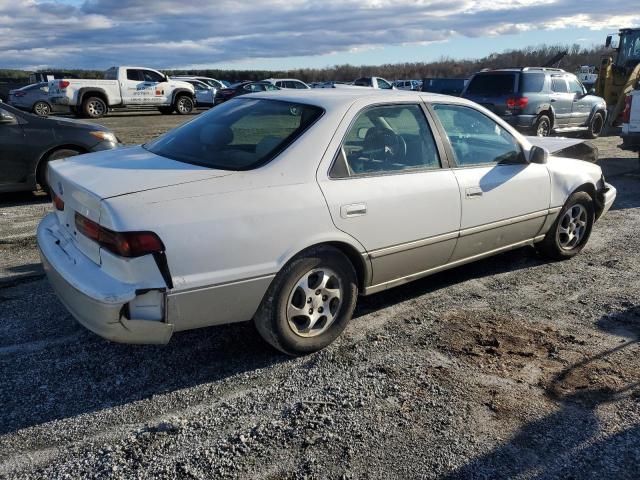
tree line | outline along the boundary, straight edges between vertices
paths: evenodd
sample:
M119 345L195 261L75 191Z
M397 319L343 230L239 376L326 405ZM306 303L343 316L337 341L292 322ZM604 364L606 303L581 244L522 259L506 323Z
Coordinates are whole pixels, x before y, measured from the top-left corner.
M389 80L404 79L418 79L430 77L443 77L466 78L478 71L486 68L490 69L533 66L542 66L555 56L561 52L568 52L555 66L570 71L576 71L580 65L599 65L602 56L612 54L603 47L582 48L578 43L573 45L542 45L510 50L499 53L494 53L479 59L455 59L444 56L433 62L413 62L377 65L363 65L359 66L347 64L321 68L304 68L289 70L250 70L216 69L182 70L163 70L169 75L190 75L205 76L233 82L245 80L260 80L271 77L286 77L297 78L306 82L337 81L350 81L363 76L380 76ZM49 71L61 71L79 78L102 78L103 72L90 70L68 69L53 69ZM0 69L0 78L21 81L28 81L29 71Z

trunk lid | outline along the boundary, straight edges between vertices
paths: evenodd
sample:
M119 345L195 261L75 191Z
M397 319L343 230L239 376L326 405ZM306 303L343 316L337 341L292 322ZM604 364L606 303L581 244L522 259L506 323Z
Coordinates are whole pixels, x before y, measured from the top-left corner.
M73 157L52 163L51 168L61 177L71 184L79 186L99 199L104 199L179 184L201 181L232 174L232 172L220 170L184 163L153 154L140 146L116 149ZM51 184L55 190L55 183Z
M141 147L132 147L112 150L54 161L49 164L48 175L49 185L52 192L64 201L64 210L56 212L61 229L69 241L73 242L81 252L97 264L101 264L99 244L76 231L75 218L77 213L97 223L101 224L101 203L105 199L168 186L206 180L231 174L231 172L216 170L175 161L154 154Z

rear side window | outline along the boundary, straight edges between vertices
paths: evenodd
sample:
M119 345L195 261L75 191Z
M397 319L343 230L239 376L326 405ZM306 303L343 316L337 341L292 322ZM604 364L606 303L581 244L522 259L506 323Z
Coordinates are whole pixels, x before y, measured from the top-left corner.
M330 175L333 179L353 176L390 173L416 169L422 170L440 168L440 160L432 133L421 108L416 105L397 105L370 108L359 114L347 134Z
M552 77L552 91L558 93L568 93L567 83L563 77Z
M515 93L516 78L516 74L501 73L499 74L480 74L475 76L470 82L467 89L467 93L479 95L489 95L496 96L507 95Z
M127 79L133 81L141 81L142 77L139 70L132 69L128 69L127 72Z
M359 86L368 86L368 87L372 86L372 82L371 78L361 78L354 81L354 85Z
M520 77L520 93L538 93L543 91L545 82L545 73L523 73Z
M191 121L144 145L146 149L158 155L178 161L217 169L237 171L256 168L270 161L275 155L283 150L308 128L320 118L324 111L319 107L308 105L274 100L245 98L228 101Z

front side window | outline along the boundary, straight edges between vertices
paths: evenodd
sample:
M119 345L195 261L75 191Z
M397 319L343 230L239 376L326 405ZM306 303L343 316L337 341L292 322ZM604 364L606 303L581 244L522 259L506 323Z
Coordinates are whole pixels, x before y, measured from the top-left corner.
M265 164L294 141L323 114L323 110L315 106L275 100L241 98L228 101L187 123L144 145L146 149L158 155L178 161L218 169L237 171L253 169Z
M143 78L145 82L147 82L160 83L165 81L164 77L163 77L158 73L153 71L147 70L142 70Z
M433 108L449 139L457 165L461 167L479 165L503 163L522 163L523 155L520 145L512 135L490 118L473 108L457 105L436 104Z
M392 87L389 83L384 80L380 79L378 79L378 87L381 89L391 89Z
M390 173L414 169L431 169L440 168L440 161L434 138L421 108L416 105L397 105L370 108L359 114L351 126L345 138L331 173L331 177L335 178L383 173Z
M568 80L569 92L572 93L579 95L583 95L584 93L584 89L582 85L577 79L572 77L568 77L567 82Z

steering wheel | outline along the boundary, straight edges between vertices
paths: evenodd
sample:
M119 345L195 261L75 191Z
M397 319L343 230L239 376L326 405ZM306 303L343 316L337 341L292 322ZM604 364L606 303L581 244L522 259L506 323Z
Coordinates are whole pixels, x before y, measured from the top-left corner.
M406 142L402 136L397 134L391 129L380 127L372 127L366 133L361 154L368 156L372 159L381 160L386 162L402 161L406 156L407 150L407 146Z

